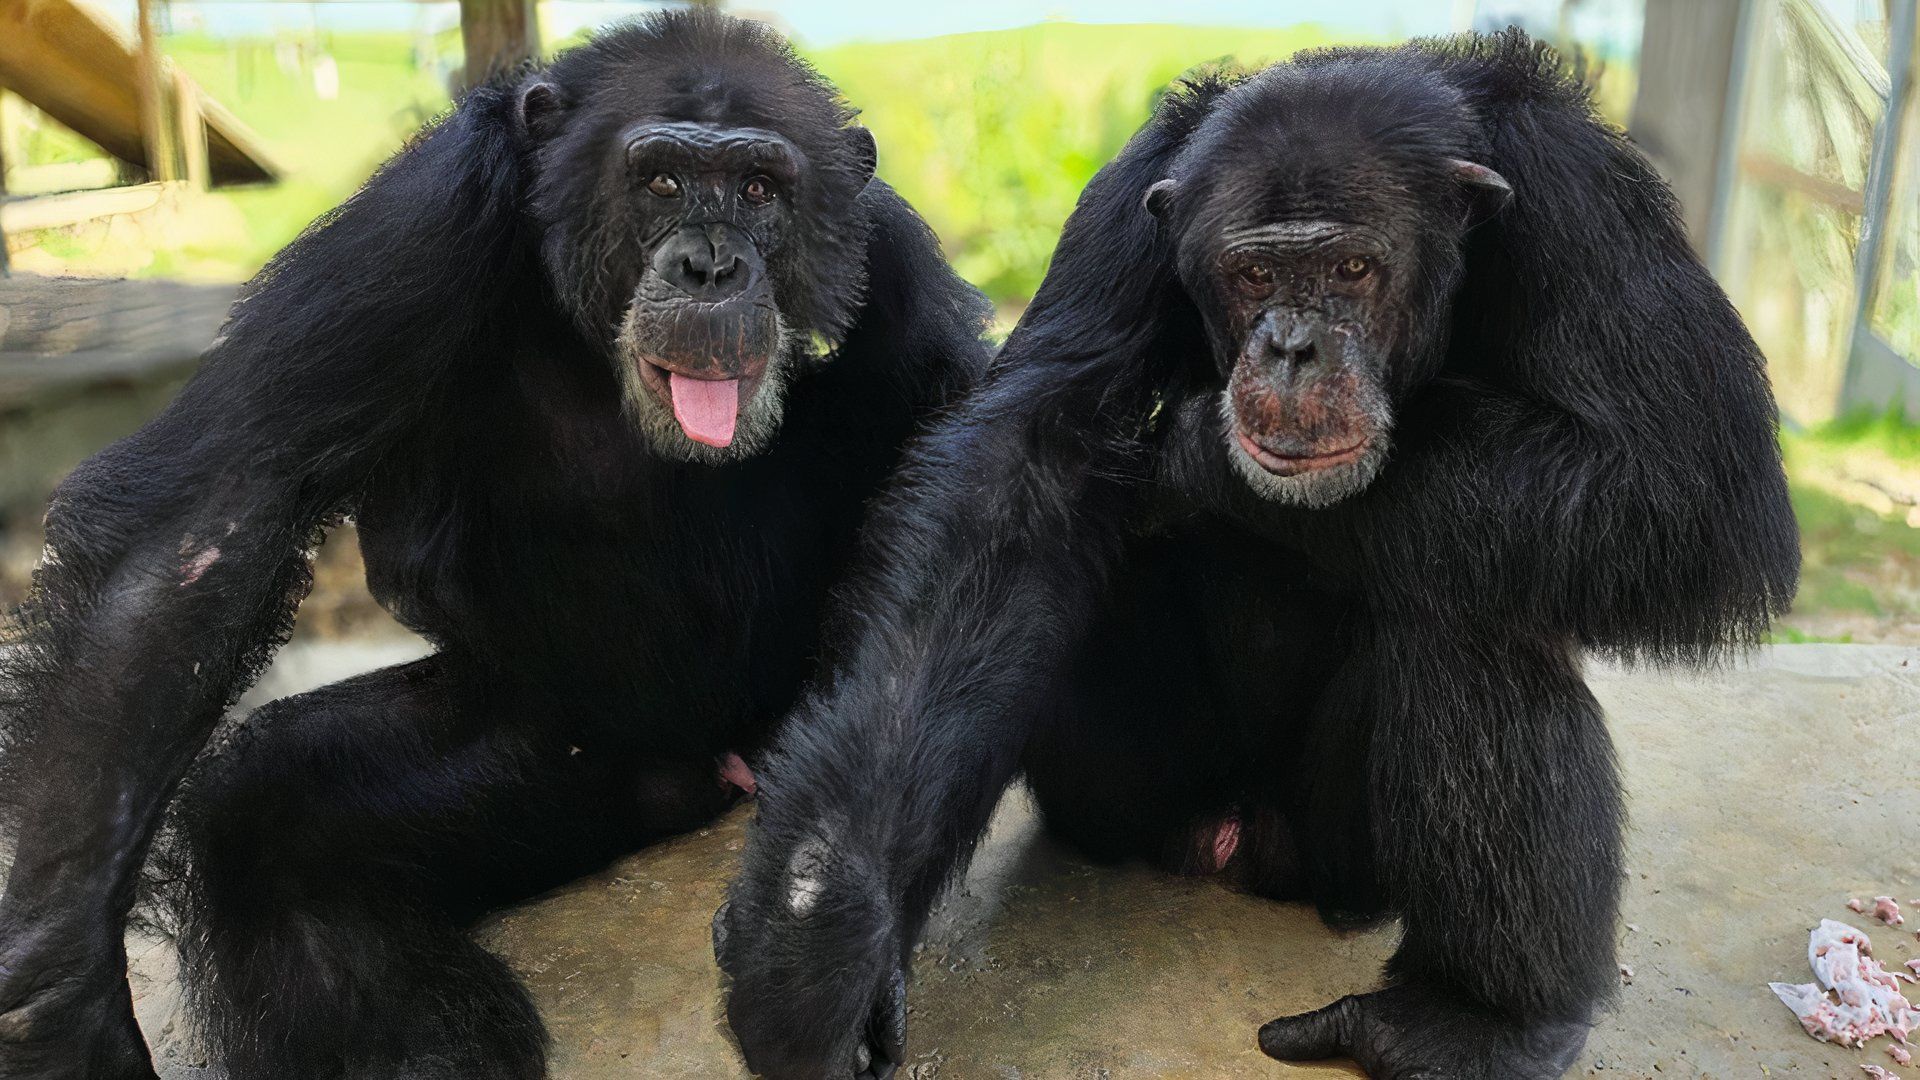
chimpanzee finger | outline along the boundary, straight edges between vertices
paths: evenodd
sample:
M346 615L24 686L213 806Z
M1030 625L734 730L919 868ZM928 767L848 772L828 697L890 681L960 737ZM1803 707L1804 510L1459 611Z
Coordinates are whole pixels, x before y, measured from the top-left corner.
M904 1061L906 1025L906 977L904 969L895 968L887 986L874 1004L866 1034L866 1046L871 1064L871 1076L876 1080L889 1080Z
M1278 1060L1314 1060L1350 1055L1360 1006L1357 997L1347 996L1317 1011L1272 1020L1260 1029L1258 1039L1262 1051Z

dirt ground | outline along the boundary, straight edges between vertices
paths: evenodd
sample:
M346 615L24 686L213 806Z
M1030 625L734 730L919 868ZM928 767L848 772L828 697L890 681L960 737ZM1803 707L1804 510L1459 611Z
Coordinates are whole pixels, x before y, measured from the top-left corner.
M1619 934L1621 962L1633 970L1575 1072L1613 1077L1859 1076L1863 1062L1892 1067L1881 1040L1861 1051L1810 1040L1765 987L1768 980L1807 981L1806 931L1824 916L1867 928L1889 968L1920 954L1913 928L1884 928L1844 909L1849 896L1920 896L1920 790L1911 771L1920 739L1920 649L1853 645L1772 646L1738 669L1696 674L1595 668L1591 680L1611 718L1631 796L1630 875ZM1262 1021L1366 988L1394 942L1391 929L1344 937L1324 929L1305 908L1255 900L1206 881L1090 866L1042 836L1025 798L1017 793L1004 803L980 860L944 906L916 963L907 1076L913 1080L1260 1077L1356 1074L1346 1063L1286 1067L1259 1056L1252 1035ZM744 806L714 826L639 854L485 923L479 934L524 976L552 1029L557 1080L743 1077L723 1024L707 933L752 811ZM165 944L135 945L139 1008L169 1080L210 1080L180 1023ZM291 649L264 695L404 658L408 647Z

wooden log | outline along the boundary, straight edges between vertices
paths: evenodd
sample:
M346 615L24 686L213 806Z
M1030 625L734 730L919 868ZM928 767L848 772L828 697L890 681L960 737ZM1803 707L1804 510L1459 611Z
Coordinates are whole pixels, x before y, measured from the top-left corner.
M463 78L465 86L472 87L537 55L540 51L535 0L460 0L462 37L465 59Z

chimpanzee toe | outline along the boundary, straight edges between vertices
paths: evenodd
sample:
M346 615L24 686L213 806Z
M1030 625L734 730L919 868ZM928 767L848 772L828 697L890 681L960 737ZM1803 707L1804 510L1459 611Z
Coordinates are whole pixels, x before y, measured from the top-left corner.
M1467 1003L1443 988L1403 985L1345 998L1317 1011L1273 1020L1259 1030L1259 1047L1271 1057L1292 1061L1349 1056L1377 1080L1410 1080L1443 1077L1453 1080L1548 1080L1563 1075L1584 1047L1590 1025L1579 1020L1516 1022Z

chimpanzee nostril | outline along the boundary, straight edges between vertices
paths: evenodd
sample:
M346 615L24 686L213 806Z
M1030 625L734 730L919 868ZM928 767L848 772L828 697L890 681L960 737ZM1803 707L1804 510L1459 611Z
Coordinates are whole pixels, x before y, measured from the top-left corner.
M1276 328L1269 332L1267 340L1268 350L1273 357L1294 365L1305 365L1317 359L1317 336L1310 324L1303 322L1296 322L1289 325Z
M684 228L663 242L652 257L655 272L661 280L702 301L717 302L754 287L759 269L751 241L722 226Z

